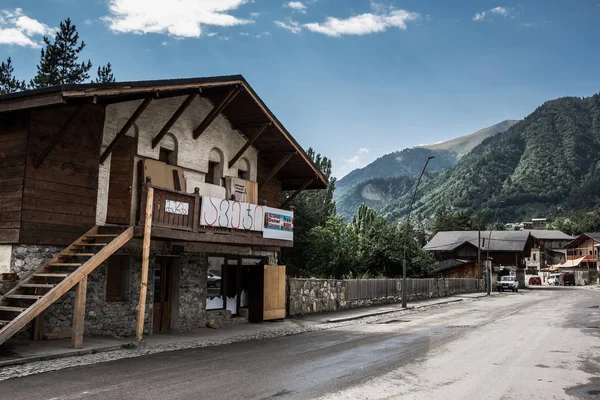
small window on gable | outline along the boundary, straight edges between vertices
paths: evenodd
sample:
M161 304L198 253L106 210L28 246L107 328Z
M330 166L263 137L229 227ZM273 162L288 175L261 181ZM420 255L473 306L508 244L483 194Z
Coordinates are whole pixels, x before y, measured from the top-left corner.
M210 151L209 156L208 170L205 178L205 182L211 184L221 186L223 185L222 179L223 177L223 167L224 159L223 154L218 148L214 148Z
M175 155L174 151L160 147L159 157L159 161L163 162L169 165L176 165Z
M113 255L108 259L106 273L106 302L115 302L128 300L129 296L129 282L131 258L126 255Z
M536 261L536 255L537 254L533 253L533 261Z
M238 161L238 178L240 178L246 180L250 180L250 165L247 159L243 158Z
M205 180L206 183L215 185L219 184L218 180L217 179L216 174L219 168L219 163L209 161L208 172L206 175Z

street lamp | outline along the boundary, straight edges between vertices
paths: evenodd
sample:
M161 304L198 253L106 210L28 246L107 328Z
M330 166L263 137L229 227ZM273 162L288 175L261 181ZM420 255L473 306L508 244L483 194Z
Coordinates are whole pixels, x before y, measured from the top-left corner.
M491 261L489 256L489 252L492 232L496 223L496 219L497 213L501 204L504 202L500 201L495 211L494 217L493 219L493 223L490 229L488 240L487 255L487 269L488 275L487 279L488 283L487 288L487 295L491 295L492 273L492 266Z
M407 218L406 225L404 240L403 258L402 275L402 308L407 308L407 290L406 257L407 239L409 232L410 217L417 192L420 183L428 164L430 160L434 159L436 157L429 156L424 166L414 191L412 199L410 204L409 211Z

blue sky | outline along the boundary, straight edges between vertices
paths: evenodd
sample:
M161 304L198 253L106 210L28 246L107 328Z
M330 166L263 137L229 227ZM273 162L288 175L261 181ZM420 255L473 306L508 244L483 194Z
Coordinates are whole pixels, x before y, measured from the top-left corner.
M311 146L334 160L334 173L339 177L389 152L426 143L433 143L473 132L503 120L523 118L546 100L564 96L588 96L600 91L600 0L475 1L441 0L304 0L300 1L258 0L4 0L0 1L0 58L12 57L17 77L27 80L35 74L43 34L50 34L60 21L70 16L87 44L84 56L98 65L111 61L118 80L129 80L243 74L257 92L305 148Z

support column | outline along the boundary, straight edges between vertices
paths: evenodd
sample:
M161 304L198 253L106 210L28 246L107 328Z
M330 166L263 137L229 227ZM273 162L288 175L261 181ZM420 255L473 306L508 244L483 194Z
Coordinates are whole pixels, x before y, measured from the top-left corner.
M142 256L142 266L140 290L138 309L138 317L136 331L136 341L141 342L143 337L144 321L146 304L147 285L148 277L151 234L152 217L153 209L153 195L154 189L148 184L146 195L146 204L144 224L144 230Z
M87 289L87 275L77 284L73 314L71 344L73 348L77 349L83 347L84 322L85 316L86 295Z

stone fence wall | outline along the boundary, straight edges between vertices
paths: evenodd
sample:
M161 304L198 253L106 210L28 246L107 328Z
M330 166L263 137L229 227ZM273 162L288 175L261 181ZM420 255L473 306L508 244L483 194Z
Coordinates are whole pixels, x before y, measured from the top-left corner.
M401 279L376 279L354 280L316 279L307 279L289 278L288 283L288 312L289 316L326 312L400 302L402 294ZM481 292L485 289L483 280L454 278L436 278L432 279L407 279L407 300L415 300L450 296L455 294Z

